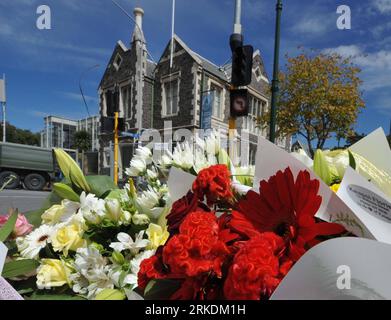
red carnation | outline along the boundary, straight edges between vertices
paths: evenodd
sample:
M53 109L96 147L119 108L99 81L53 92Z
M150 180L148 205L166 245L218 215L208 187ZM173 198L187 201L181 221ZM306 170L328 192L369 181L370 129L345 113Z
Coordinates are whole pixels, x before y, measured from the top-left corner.
M308 171L301 171L298 175L296 183L289 167L284 172L280 171L274 176L267 181L261 181L259 194L253 191L249 191L244 199L239 202L238 207L240 212L236 211L232 212L232 219L229 225L236 231L250 238L256 236L260 233L272 231L284 238L290 250L289 255L296 262L309 246L314 245L314 241L317 236L337 235L341 233L345 230L343 226L333 223L322 222L316 223L315 215L321 205L322 199L318 194L319 186L319 180L311 180L310 175Z
M195 277L204 273L214 272L216 275L221 276L221 267L227 254L229 254L229 250L223 241L219 237L219 227L215 213L194 212L187 215L180 227L179 234L173 236L168 242L163 249L163 263L169 266L171 273L191 277Z
M226 165L215 165L208 168L201 170L193 184L193 190L202 202L206 196L208 205L210 206L220 200L229 201L233 196L231 186L230 173Z
M265 233L246 241L237 253L234 258L224 285L224 294L226 299L231 300L258 300L264 298L269 298L280 282L280 269L279 256L284 244L282 238L272 233Z
M185 217L191 212L198 211L209 211L209 208L204 204L199 201L197 196L193 193L189 191L187 195L176 201L173 205L170 214L166 217L167 221L168 229L170 235L177 233L180 225Z

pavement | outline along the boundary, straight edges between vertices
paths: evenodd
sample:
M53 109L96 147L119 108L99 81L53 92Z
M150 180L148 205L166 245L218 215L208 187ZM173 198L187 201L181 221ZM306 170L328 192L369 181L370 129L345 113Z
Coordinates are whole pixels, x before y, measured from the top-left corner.
M43 203L48 196L49 192L38 191L16 190L4 190L0 192L0 215L4 215L7 214L9 208L16 208L22 213L28 211L40 209Z

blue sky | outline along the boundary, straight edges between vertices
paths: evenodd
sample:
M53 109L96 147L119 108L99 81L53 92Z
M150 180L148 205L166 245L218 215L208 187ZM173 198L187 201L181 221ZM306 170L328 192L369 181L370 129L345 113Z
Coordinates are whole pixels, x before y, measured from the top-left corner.
M121 40L128 45L134 24L109 0L21 0L0 0L0 72L7 75L8 119L17 126L35 131L42 129L44 116L50 113L77 119L87 115L78 90L79 78L83 71L96 64L101 66L89 72L83 79L83 87L92 113L98 113L97 87L117 40ZM364 81L362 88L367 108L360 116L356 127L357 131L367 133L382 125L388 132L391 118L391 0L346 0L342 1L326 0L283 0L281 66L285 64L285 54L294 55L298 52L297 46L336 51L344 55L354 55L354 61L362 70L361 76ZM225 63L230 56L228 38L232 30L234 0L177 0L176 33L195 51L219 65ZM243 21L246 42L261 50L270 77L272 66L275 13L275 0L244 0ZM171 0L116 0L131 13L136 5L145 8L144 29L149 51L157 61L170 38ZM52 30L40 30L36 28L37 7L42 4L50 5L52 13ZM337 16L336 9L341 4L349 5L352 12L352 29L342 31L336 27Z

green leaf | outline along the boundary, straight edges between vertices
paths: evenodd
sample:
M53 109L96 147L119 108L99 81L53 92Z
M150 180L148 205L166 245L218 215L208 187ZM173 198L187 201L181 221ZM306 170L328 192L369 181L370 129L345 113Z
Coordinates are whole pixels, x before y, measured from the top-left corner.
M117 190L112 190L107 196L105 199L119 199L117 200L121 199L121 194L123 192L119 189L115 189Z
M349 163L350 167L352 167L355 171L357 166L353 153L349 150L348 150L349 158Z
M58 300L86 300L86 299L80 296L63 294L49 294L35 293L27 299L32 300L53 300L51 301Z
M144 292L144 296L145 300L164 300L168 299L178 290L180 286L180 282L175 280L163 279L159 279L161 280L151 280L146 287Z
M55 156L58 164L65 177L80 188L86 191L86 192L90 192L90 187L87 182L83 173L78 165L70 155L61 149L54 149Z
M42 218L41 217L43 213L44 213L46 209L39 209L37 210L25 212L25 215L30 224L31 224L36 228L40 226L42 222Z
M127 297L126 296L122 291L115 289L104 289L98 294L96 296L94 300L105 300L118 301L123 300Z
M39 262L35 260L25 259L27 260L18 260L9 262L4 265L4 267L2 275L4 278L12 278L25 275L36 270L39 265Z
M109 193L114 190L118 189L118 186L115 185L112 179L108 176L87 176L86 179L91 189L91 193L95 194L97 197L102 198Z
M318 150L315 152L314 159L314 163L313 167L314 171L319 177L324 182L328 185L330 185L332 181L332 177L330 169L323 152L322 150Z
M7 239L12 233L14 229L18 217L18 213L16 210L9 218L7 221L0 230L0 242L3 242L7 240Z
M71 187L65 184L61 183L55 183L53 186L53 190L55 193L55 194L64 199L67 199L75 202L79 202L80 200L80 198L78 194L76 194Z

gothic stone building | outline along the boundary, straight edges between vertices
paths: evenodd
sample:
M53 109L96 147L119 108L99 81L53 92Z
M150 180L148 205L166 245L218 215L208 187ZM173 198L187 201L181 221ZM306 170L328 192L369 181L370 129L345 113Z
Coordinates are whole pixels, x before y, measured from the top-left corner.
M108 102L108 92L113 91L115 87L119 88L119 116L124 119L125 131L132 133L138 133L150 128L162 131L167 121L172 121L171 130L188 129L195 132L201 125L201 112L203 97L207 92L214 92L212 111L211 127L228 133L229 106L230 102L229 91L231 65L219 67L192 50L176 35L169 42L157 64L148 59L146 43L142 28L142 19L145 11L137 7L134 11L136 23L129 49L122 42L118 41L99 86L100 104L100 113L102 117L112 117L113 113ZM237 128L248 132L250 146L249 157L251 162L255 161L256 143L259 135L266 136L268 130L257 128L257 118L263 114L269 106L270 101L269 92L269 80L259 50L254 53L253 81L248 87L251 97L251 108L249 116L237 120ZM108 175L110 168L110 152L113 139L113 134L102 132L100 136L100 172ZM120 177L123 171L128 165L134 149L125 146L131 146L134 141L131 137L123 137L120 141L120 155L119 159ZM289 149L290 139L283 139L278 143L281 147Z

